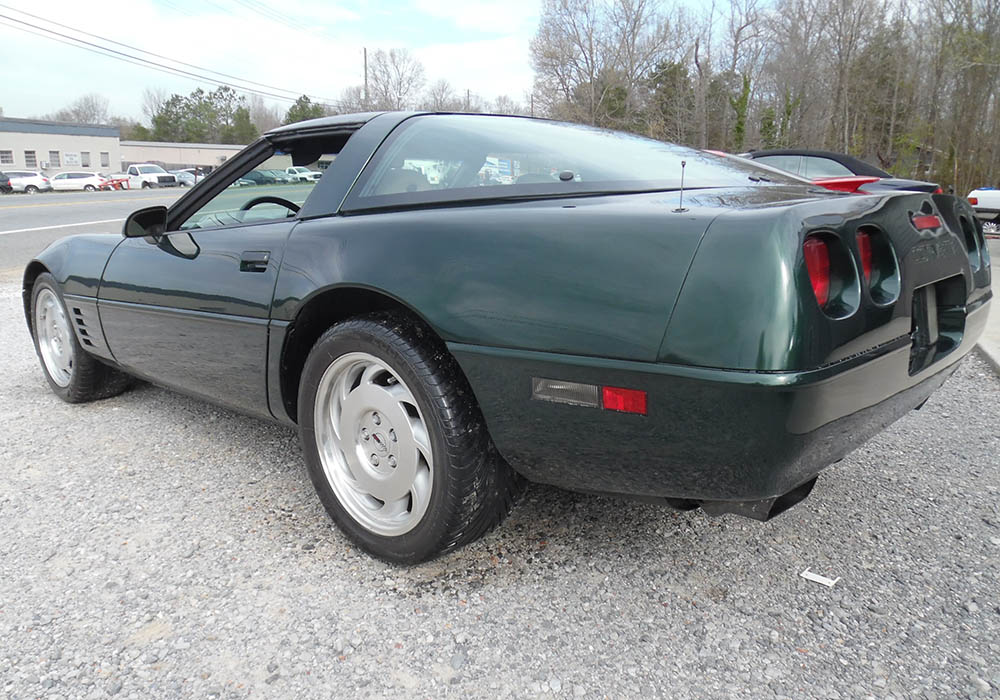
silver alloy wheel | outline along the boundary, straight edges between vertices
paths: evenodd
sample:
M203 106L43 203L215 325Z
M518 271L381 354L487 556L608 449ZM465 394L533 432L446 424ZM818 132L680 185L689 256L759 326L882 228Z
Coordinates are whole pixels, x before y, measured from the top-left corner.
M63 306L55 293L50 289L44 288L39 293L36 299L34 320L40 353L45 367L53 381L60 387L67 387L72 379L75 363L74 351L70 326Z
M983 233L986 234L996 235L996 234L1000 233L1000 224L996 221L989 221L983 223Z
M340 356L325 371L319 383L314 404L314 420L316 443L326 479L343 507L354 520L373 533L384 536L399 536L413 529L427 512L433 487L434 463L429 430L412 393L397 373L382 360L366 353L355 352Z

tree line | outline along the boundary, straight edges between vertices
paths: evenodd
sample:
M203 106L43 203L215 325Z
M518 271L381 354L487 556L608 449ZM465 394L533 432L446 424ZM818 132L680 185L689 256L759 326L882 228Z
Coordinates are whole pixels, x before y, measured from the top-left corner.
M504 95L488 102L469 90L458 90L445 80L428 81L422 64L406 49L376 50L369 55L367 81L346 88L334 104L320 103L303 94L285 112L255 95L242 95L227 87L181 95L146 89L142 105L148 124L107 115L107 99L88 94L52 117L63 120L118 124L125 139L246 143L273 126L330 114L374 110L410 109L531 114L633 132L675 143L734 152L773 147L805 147L850 153L903 177L933 180L960 193L981 185L1000 186L1000 0L717 0L698 13L679 0L542 0L539 27L528 48L535 73L535 83L520 101Z
M902 177L933 180L963 193L981 184L1000 186L1000 0L718 0L701 14L688 12L682 4L656 0L544 0L540 24L530 48L536 75L534 98L551 117L632 131L672 142L733 152L772 147L813 148L851 153Z

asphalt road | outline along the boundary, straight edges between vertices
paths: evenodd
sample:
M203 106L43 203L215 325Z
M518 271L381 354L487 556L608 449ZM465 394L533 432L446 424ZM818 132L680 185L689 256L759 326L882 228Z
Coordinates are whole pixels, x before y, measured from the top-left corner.
M810 498L767 524L533 486L505 524L482 540L433 562L412 568L390 567L359 552L332 526L309 484L295 432L145 384L117 398L84 405L64 405L49 392L24 325L17 269L0 274L0 600L0 698L326 697L929 698L1000 695L1000 436L1000 379L975 355L930 400L822 475ZM0 255L20 260L22 240L0 235ZM88 220L113 219L125 211L82 204ZM800 577L805 568L839 580L831 589ZM113 203L148 204L132 194Z
M126 216L134 210L144 207L171 203L188 190L179 188L98 192L55 192L32 195L15 194L0 196L0 271L8 272L12 269L21 268L35 255L50 243L64 236L79 233L119 232Z

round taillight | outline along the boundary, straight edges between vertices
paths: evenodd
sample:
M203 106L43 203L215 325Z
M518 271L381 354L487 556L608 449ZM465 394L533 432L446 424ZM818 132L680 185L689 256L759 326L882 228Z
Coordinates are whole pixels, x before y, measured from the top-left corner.
M826 306L829 300L830 280L830 261L829 248L825 241L818 237L808 237L803 244L803 251L807 269L815 298L821 308Z

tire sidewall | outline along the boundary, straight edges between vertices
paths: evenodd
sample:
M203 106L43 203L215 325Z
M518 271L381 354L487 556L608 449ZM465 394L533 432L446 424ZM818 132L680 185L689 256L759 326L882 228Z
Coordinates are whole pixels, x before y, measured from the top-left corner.
M32 288L30 311L31 311L31 334L35 350L43 370L44 375L52 391L64 401L72 402L76 400L78 385L80 378L80 367L84 352L71 325L70 340L72 346L74 363L73 373L69 383L65 386L61 386L53 380L48 368L45 364L40 348L38 336L36 306L38 296L43 289L49 289L54 293L68 321L71 317L61 290L53 277L48 273L42 273L36 278Z
M437 552L446 544L442 540L448 531L446 500L453 476L447 467L448 451L444 437L445 431L438 408L431 404L423 381L415 372L406 358L384 338L355 328L342 328L335 326L320 338L307 359L300 383L298 403L299 430L310 477L323 504L336 523L360 546L371 553L397 563L411 563L426 559L429 552ZM382 536L371 532L355 521L341 504L325 475L316 442L314 423L315 399L319 383L325 371L338 358L351 352L365 352L382 360L403 380L412 393L427 426L434 458L432 494L426 512L418 525L406 533L396 536ZM379 324L386 334L392 334L391 330Z

